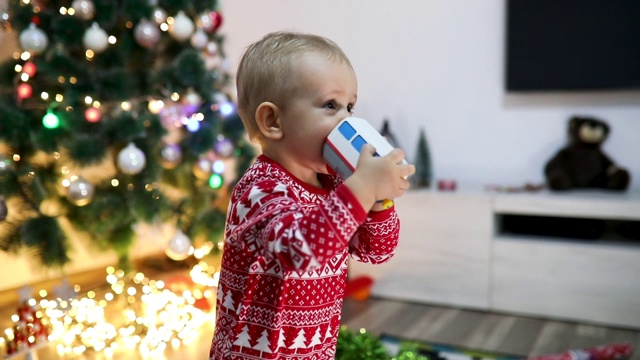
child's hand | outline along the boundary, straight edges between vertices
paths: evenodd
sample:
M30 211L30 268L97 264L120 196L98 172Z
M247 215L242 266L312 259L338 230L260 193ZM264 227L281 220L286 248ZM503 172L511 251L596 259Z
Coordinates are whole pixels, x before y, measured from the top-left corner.
M355 172L344 182L354 194L366 211L370 211L377 200L390 199L401 196L410 186L410 182L405 178L415 173L415 167L410 164L401 164L405 153L400 149L395 149L387 155L383 157L374 157L375 150L370 144L366 144L362 147Z

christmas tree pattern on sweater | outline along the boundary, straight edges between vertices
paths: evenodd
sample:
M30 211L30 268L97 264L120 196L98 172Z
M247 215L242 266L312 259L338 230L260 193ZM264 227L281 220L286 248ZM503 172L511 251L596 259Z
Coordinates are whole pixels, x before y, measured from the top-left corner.
M210 359L334 359L347 274L347 264L349 256L359 261L375 264L389 260L396 248L399 232L399 220L394 209L366 214L353 195L337 176L323 176L324 189L318 189L303 183L265 156L260 156L235 187L227 215L223 261L218 291L216 327L210 355Z

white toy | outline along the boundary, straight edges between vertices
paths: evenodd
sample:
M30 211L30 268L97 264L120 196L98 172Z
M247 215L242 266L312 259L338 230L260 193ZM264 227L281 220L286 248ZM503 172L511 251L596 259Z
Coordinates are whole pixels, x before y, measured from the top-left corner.
M348 178L354 171L356 167L362 146L367 143L372 145L376 150L375 156L384 156L391 152L394 148L388 142L369 122L363 119L354 117L349 117L342 120L329 134L323 147L323 156L329 167L337 174L344 179ZM382 201L385 208L389 208L393 203L391 200L387 199ZM407 163L403 158L402 163Z

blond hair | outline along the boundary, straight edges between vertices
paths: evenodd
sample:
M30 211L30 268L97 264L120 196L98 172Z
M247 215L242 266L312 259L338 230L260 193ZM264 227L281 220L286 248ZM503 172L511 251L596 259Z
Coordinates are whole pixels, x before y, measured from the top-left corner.
M296 63L303 55L311 53L325 56L329 59L342 61L352 67L350 61L338 45L331 40L317 35L292 32L274 32L266 35L260 40L250 45L244 52L237 71L238 112L249 135L252 139L259 138L260 134L255 118L255 114L259 105L264 102L271 102L279 106L284 106L286 99L294 94L299 82L293 77Z

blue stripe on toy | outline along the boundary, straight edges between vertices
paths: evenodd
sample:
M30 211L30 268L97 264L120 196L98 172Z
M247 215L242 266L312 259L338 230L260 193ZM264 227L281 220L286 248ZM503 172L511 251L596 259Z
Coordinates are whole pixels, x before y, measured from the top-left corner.
M349 140L356 134L356 130L347 122L345 122L340 125L338 129L341 134L348 140Z
M359 152L360 152L363 145L367 143L359 134L351 143L354 148Z

